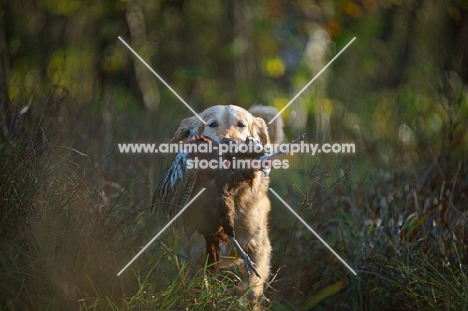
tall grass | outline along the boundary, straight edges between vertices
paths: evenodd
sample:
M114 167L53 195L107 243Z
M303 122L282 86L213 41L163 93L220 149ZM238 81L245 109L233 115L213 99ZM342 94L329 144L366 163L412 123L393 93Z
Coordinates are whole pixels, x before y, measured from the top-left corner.
M63 103L54 91L48 99L31 107L24 113L17 116L18 122L8 136L2 139L0 172L0 195L2 199L0 247L0 276L2 280L0 287L0 308L7 310L49 310L80 309L81 302L93 297L99 297L103 305L109 297L121 299L126 289L116 275L115 269L126 246L130 249L129 240L122 230L122 220L111 205L105 203L108 195L99 173L100 163L81 152L61 143L62 135L70 133L70 127L61 134L57 129L57 123L71 122L72 118L58 121L66 115L58 112L57 106Z
M166 222L148 210L152 186L170 159L109 154L108 148L119 139L134 139L152 131L143 125L128 134L126 126L113 127L106 123L106 113L79 109L61 90L54 89L46 100L32 103L28 110L18 114L17 122L1 140L0 185L1 210L0 218L0 310L249 310L253 308L246 303L244 290L239 290L240 274L235 269L206 279L202 270L192 279L182 259L170 251L173 240L172 231L155 243L118 278L117 273ZM429 160L421 156L418 165L407 165L400 158L391 165L380 163L369 150L365 159L335 157L308 159L293 157L286 182L280 172L272 172L272 186L359 274L354 276L305 228L273 197L269 232L273 243L272 275L265 293L265 309L277 310L466 310L468 303L467 279L468 249L467 219L468 215L468 163L454 150L451 155ZM121 119L120 125L147 118L136 113ZM415 156L415 148L409 153L402 144L397 151Z

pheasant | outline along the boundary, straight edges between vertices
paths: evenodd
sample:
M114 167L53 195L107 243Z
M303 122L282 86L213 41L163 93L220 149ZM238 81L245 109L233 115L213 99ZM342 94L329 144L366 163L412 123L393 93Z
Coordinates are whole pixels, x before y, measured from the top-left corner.
M162 178L154 193L152 201L152 208L158 208L161 214L172 217L189 202L193 194L197 193L203 188L207 188L200 196L180 217L179 223L188 238L196 231L204 236L206 244L206 253L208 257L208 264L213 272L218 273L220 269L218 265L220 248L220 243L231 241L244 262L245 269L249 275L253 272L259 277L260 276L254 264L235 238L234 227L235 210L234 205L234 196L238 190L249 185L257 171L262 170L267 175L271 169L274 156L284 152L281 151L266 155L263 148L252 148L260 151L238 152L219 153L220 148L218 143L208 137L195 135L195 133L191 133L191 137L183 143L184 149L176 154L175 158L169 167L164 173ZM189 160L207 161L216 160L218 164L223 164L224 168L208 168L204 169L194 168L189 169ZM256 164L246 168L235 168L234 160L260 161L261 165ZM261 144L260 142L251 138L238 144ZM212 152L204 153L196 152L202 145ZM223 139L220 144L232 144L231 139ZM293 143L303 138L303 135L297 139ZM205 145L211 145L211 149Z

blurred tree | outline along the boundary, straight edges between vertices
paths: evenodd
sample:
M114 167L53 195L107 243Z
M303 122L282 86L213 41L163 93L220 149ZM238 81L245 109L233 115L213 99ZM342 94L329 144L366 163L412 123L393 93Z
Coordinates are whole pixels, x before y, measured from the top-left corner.
M138 4L139 1L127 1L128 6L126 15L127 19L128 27L131 39L131 44L134 50L151 66L151 58L155 53L154 48L148 40L146 28L147 26L144 9L142 5ZM155 78L149 69L138 59L132 55L134 65L136 78L138 82L139 89L143 97L147 109L151 111L157 110L159 103L159 93Z
M9 65L9 56L6 38L5 33L5 19L4 0L0 4L0 134L3 136L7 135L8 127L11 123L9 118L10 114L9 108L10 102L8 95L7 76L8 71L10 70Z
M462 1L433 2L429 1L347 0L336 2L327 0L286 3L277 0L225 2L214 0L204 2L163 0L149 2L130 0L125 2L105 0L93 2L46 0L3 0L0 30L2 87L1 108L7 118L34 98L43 98L52 84L58 84L67 89L82 107L104 108L111 115L118 112L146 110L168 115L188 116L190 112L181 104L173 105L178 100L116 38L121 35L184 98L198 111L215 104L236 104L247 107L256 102L273 105L280 109L355 35L358 40L328 69L306 91L283 115L291 131L301 131L305 128L315 133L318 140L337 139L346 131L368 142L386 140L390 143L401 143L396 134L401 127L426 140L436 135L449 120L449 114L460 114L467 110L465 101L456 102L452 95L450 113L433 100L443 90L437 87L442 71L451 70L458 74L463 84L467 83L467 5ZM5 118L1 125L4 132L10 122ZM14 108L7 106L11 100Z
M236 84L248 84L258 76L257 65L255 59L255 54L253 48L252 23L252 17L250 11L250 3L246 0L232 1L233 9L233 30L234 28L233 46L235 58L234 59L234 77Z

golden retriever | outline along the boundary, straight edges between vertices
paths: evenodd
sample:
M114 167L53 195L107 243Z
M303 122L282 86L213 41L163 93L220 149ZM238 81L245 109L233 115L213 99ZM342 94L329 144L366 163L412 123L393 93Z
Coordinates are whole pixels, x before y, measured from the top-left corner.
M248 274L244 273L245 279L244 285L245 289L251 288L248 294L249 301L256 303L263 293L265 283L269 277L270 269L271 246L268 234L268 216L270 209L270 201L267 194L268 190L269 179L261 170L254 174L253 180L246 186L238 190L234 197L235 207L235 218L234 223L236 239L254 263L261 277L257 277L254 273ZM205 124L196 116L182 120L170 143L177 143L186 139L193 133L209 137L213 140L219 142L226 137L237 142L244 141L249 137L259 140L264 144L279 143L283 140L283 122L280 116L275 120L270 127L266 125L278 112L275 108L267 106L254 106L248 111L240 107L232 105L226 106L217 105L209 108L198 114L207 123ZM194 233L189 239L182 234L178 235L180 247L179 251L189 262L192 267L203 267L206 261L205 241L202 235ZM231 243L226 244L220 243L220 266L223 267L238 263L242 269L242 259L234 257L236 253ZM257 307L261 308L259 301Z

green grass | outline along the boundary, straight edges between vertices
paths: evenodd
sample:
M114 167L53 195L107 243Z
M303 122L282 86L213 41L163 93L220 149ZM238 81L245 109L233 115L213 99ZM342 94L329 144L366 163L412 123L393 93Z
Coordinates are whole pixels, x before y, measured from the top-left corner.
M227 270L218 276L209 276L206 281L202 270L192 279L182 260L170 251L174 236L170 232L153 245L118 278L116 273L165 225L165 221L149 211L152 186L170 159L166 158L123 156L102 151L98 142L109 138L106 144L111 146L118 140L131 140L141 134L139 128L128 134L123 127L111 138L93 117L61 120L71 128L61 133L55 130L59 109L33 109L29 123L15 136L1 138L0 195L2 201L0 235L0 310L251 310L240 287L240 274L235 270ZM443 157L433 163L421 156L417 164L402 158L395 159L391 166L383 163L369 151L360 157L290 158L291 166L287 173L272 171L272 186L359 274L354 276L305 228L272 196L270 235L273 242L272 275L266 293L266 308L272 310L468 310L467 278L468 254L467 235L467 162L453 157L446 163ZM396 151L414 157L415 149L408 153L402 145L394 147ZM47 108L58 104L51 96ZM146 118L135 113L130 118ZM81 142L76 132L87 138Z

